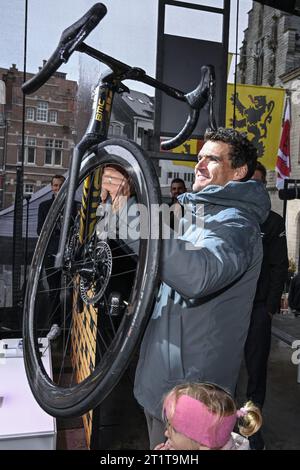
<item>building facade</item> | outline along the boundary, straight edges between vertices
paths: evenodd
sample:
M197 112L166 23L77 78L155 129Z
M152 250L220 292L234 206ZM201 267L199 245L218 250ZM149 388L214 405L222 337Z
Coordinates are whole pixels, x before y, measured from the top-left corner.
M300 118L300 35L300 17L292 15L258 3L254 1L252 8L248 14L248 26L245 31L243 43L240 52L240 59L238 77L239 82L247 84L282 87L291 95L291 127L290 142L291 172L290 179L300 179L300 142L299 138ZM289 255L298 265L300 244L300 205L298 199L287 202L287 208L286 223ZM268 171L268 187L272 203L272 209L282 214L283 210L283 202L278 197L278 193L275 186L276 180L275 171Z
M246 84L272 86L283 86L280 76L300 66L300 17L288 14L257 2L253 2L252 8L248 14L248 26L244 32L244 37L242 45L240 49L240 57L238 79L240 83Z
M0 105L0 175L1 209L5 208L14 203L16 184L16 166L21 164L24 150L24 194L32 194L49 183L53 174L64 174L67 170L74 145L75 133L75 120L77 83L66 79L66 73L56 72L52 78L36 92L26 97L25 106L25 122L24 147L22 136L23 110L23 96L21 88L23 81L23 72L18 70L14 64L10 69L0 68L0 81L2 88L2 99L5 103ZM27 79L31 78L33 74L28 72Z

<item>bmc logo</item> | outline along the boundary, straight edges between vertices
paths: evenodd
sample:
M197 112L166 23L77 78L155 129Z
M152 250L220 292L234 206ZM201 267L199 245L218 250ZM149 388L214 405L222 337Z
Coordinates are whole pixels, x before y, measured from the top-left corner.
M292 349L296 349L296 351L294 351L291 358L291 362L295 365L299 365L300 363L300 340L294 340L292 344Z

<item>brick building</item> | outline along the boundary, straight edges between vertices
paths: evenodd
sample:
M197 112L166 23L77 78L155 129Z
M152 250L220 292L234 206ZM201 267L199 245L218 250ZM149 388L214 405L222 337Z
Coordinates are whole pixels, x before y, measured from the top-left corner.
M244 38L240 52L240 58L238 80L241 83L257 85L274 86L282 86L280 76L300 66L300 17L288 14L257 2L253 2L252 8L248 14L248 27L244 33Z
M62 174L66 172L74 144L75 113L76 105L77 83L66 79L66 73L56 72L52 78L36 92L26 97L25 114L24 163L24 193L30 194L47 185L53 174ZM10 69L0 68L0 81L2 88L2 100L6 104L0 103L0 193L3 197L0 201L0 208L5 208L14 203L16 171L16 165L20 164L22 155L22 131L23 97L21 87L23 80L23 73L13 64ZM31 78L34 74L28 73L27 79Z

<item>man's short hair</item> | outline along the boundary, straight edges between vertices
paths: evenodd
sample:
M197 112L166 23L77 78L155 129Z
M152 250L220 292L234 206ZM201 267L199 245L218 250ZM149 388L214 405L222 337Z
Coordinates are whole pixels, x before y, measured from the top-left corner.
M59 179L63 181L63 182L65 181L65 177L62 175L57 174L57 175L52 176L51 181L51 185L53 184L53 180L55 179Z
M184 180L180 178L175 178L171 181L171 185L170 186L174 185L172 184L174 183L178 183L183 184L184 188L185 186L186 188Z
M255 171L259 171L262 175L262 180L265 184L267 180L267 171L264 165L259 161L257 161L255 169Z
M208 141L223 142L229 144L231 150L229 156L229 158L231 161L232 168L239 168L246 164L247 164L248 170L246 176L239 181L246 181L250 179L253 175L256 168L257 160L257 151L253 144L250 142L244 133L241 133L231 128L223 128L221 127L216 130L212 130L208 129L205 133L204 139L206 143Z

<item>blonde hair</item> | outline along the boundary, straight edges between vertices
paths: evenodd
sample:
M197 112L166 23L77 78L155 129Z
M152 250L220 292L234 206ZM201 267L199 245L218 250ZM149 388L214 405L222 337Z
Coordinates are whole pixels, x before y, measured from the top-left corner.
M172 416L174 414L177 400L183 395L189 396L203 403L211 413L215 414L218 419L223 417L232 415L237 413L237 408L233 398L229 393L215 384L207 383L188 383L175 386L167 395L164 400L164 404L168 400L171 404L170 412ZM241 408L243 416L237 418L239 431L243 436L248 437L252 435L258 431L262 424L262 416L259 408L249 401Z

